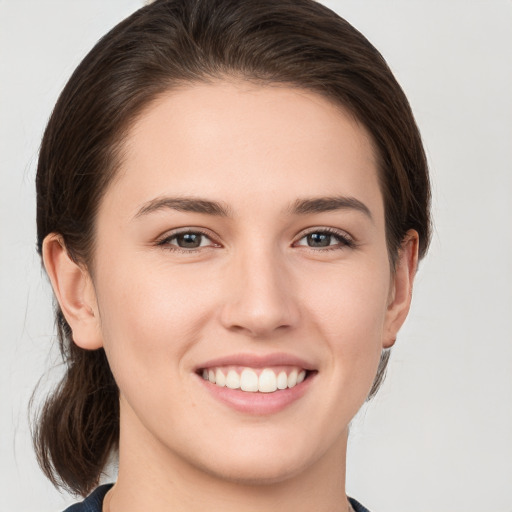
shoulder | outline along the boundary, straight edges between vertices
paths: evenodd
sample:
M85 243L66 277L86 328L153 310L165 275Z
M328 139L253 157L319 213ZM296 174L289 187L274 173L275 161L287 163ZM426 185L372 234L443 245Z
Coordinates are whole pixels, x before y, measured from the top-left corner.
M98 487L83 501L79 503L72 505L63 512L101 512L102 508L103 500L106 494L113 484L107 484Z
M371 512L356 500L352 498L348 498L352 507L354 511L355 512Z

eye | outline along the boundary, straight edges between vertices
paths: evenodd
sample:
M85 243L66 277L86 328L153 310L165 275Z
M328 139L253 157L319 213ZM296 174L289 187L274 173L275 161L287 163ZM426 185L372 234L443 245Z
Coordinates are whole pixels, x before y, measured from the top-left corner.
M158 246L164 246L171 250L175 250L192 251L204 247L214 247L219 245L214 243L209 236L202 232L189 230L172 234L158 242Z
M303 246L315 249L341 249L345 247L353 247L355 244L353 240L345 233L327 229L318 229L318 230L307 233L294 244L297 246Z

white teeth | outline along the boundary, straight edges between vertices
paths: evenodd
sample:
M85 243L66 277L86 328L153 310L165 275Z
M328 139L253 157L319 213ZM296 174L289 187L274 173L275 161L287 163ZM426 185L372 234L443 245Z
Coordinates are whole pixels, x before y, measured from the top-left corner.
M215 382L218 386L223 387L226 385L226 378L223 372L219 369L217 369L215 375Z
M294 387L297 383L297 378L298 374L297 370L294 369L289 375L288 378L288 388L290 388Z
M286 371L282 370L277 374L272 368L265 368L261 370L259 376L256 370L249 368L244 368L240 374L234 368L221 370L220 368L211 368L202 370L202 378L220 387L227 387L231 389L240 389L245 392L249 392L272 393L276 391L294 387L304 381L306 377L307 371L295 368L291 370L288 375Z
M281 390L286 389L288 386L288 378L286 372L282 371L278 374L277 381L277 388Z
M226 387L227 387L231 389L236 389L240 388L240 377L236 371L234 370L230 370L227 375L226 380Z
M264 369L260 375L259 378L258 391L265 393L269 393L273 392L277 390L277 379L275 374L272 370L268 369Z
M258 376L252 369L245 368L242 372L240 379L240 387L243 391L254 392L258 392Z

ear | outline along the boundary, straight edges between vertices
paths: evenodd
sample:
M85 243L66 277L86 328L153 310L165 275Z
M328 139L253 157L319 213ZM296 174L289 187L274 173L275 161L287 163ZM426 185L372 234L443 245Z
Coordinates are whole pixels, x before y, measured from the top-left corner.
M72 337L75 344L84 349L91 350L97 349L103 346L95 291L90 275L85 266L77 263L68 254L62 236L52 233L44 239L42 251L44 265L50 279L54 292L65 318L72 330Z
M405 320L409 311L412 298L413 283L417 268L418 262L418 248L419 240L418 233L414 230L409 230L406 235L401 245L399 252L395 270L392 276L388 308L386 313L385 326L383 340L383 348L390 348L395 343L398 332Z

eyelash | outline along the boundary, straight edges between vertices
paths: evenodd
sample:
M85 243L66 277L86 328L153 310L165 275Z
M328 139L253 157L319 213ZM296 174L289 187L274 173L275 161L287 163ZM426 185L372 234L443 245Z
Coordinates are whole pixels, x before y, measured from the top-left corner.
M310 250L317 251L326 251L341 250L347 248L356 248L356 242L348 234L338 230L331 228L313 228L306 232L301 234L301 236L298 240L294 245L296 244L308 236L314 234L319 234L328 235L335 238L338 242L337 244L324 247L312 247L305 245L300 245L301 247L305 247Z
M211 235L208 233L199 229L185 229L180 231L174 232L162 239L158 241L156 245L164 248L170 251L184 253L189 254L198 252L200 250L211 248L220 247L220 244L214 242ZM199 235L208 239L211 243L211 245L204 246L200 246L196 248L182 248L175 244L171 244L171 241L175 239L181 235L189 235Z
M355 248L357 244L350 236L343 232L330 228L315 228L301 234L300 238L292 245L296 247L304 247L307 249L315 251L326 251L341 250L345 248ZM199 229L183 229L185 230L175 232L158 241L156 245L171 251L189 254L198 252L198 251L210 248L221 247L221 245L213 241L212 236L208 233ZM211 244L204 246L200 246L196 248L183 248L170 243L180 235L199 235L210 240ZM335 238L339 243L323 247L311 247L297 243L312 234L318 234L327 235Z

